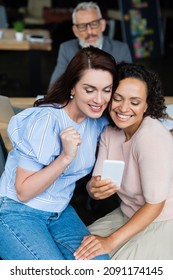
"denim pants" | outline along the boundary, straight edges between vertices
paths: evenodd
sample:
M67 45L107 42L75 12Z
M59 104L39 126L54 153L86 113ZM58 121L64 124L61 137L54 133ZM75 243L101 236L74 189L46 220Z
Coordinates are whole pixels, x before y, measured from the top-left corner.
M88 230L71 205L68 206L61 214L38 210L27 206L26 205L5 197L0 197L0 257L5 260L75 260L73 254L80 244L84 236L90 234ZM107 260L110 258L106 254L93 258L99 260Z

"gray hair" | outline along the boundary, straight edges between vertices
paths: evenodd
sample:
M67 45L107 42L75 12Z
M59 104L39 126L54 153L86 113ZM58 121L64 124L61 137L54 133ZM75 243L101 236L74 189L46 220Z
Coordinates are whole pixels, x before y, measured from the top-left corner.
M83 10L83 11L92 9L96 9L99 18L102 18L102 16L100 8L96 3L91 1L92 2L83 2L79 3L73 11L72 16L72 20L73 24L76 24L76 20L75 22L76 17L76 13L79 11Z

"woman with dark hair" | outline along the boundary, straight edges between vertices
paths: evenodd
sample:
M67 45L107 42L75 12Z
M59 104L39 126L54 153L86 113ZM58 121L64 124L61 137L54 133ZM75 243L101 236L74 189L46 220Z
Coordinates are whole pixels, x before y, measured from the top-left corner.
M115 90L117 82L116 64L114 58L106 52L93 47L80 50L69 64L65 72L56 82L44 98L35 102L35 107L26 109L11 119L8 129L9 135L13 145L13 149L8 156L5 169L0 181L0 256L4 259L14 260L19 259L25 260L74 259L73 254L80 244L83 237L90 233L69 203L75 188L75 182L91 172L95 161L95 152L100 133L109 122L105 117L101 117L107 106L112 94ZM103 255L95 259L109 259L108 255Z
M161 83L157 74L139 65L122 63L118 66L119 78L119 83L110 103L109 111L112 122L112 126L107 126L106 130L102 133L99 149L98 158L93 172L93 176L87 186L88 191L92 198L97 199L103 199L108 197L116 192L121 200L120 207L116 209L91 225L88 228L93 235L85 237L81 245L75 254L76 259L89 259L104 253L109 253L111 258L117 260L123 259L127 260L142 259L146 260L163 259L173 259L173 252L171 244L173 244L173 141L172 136L168 130L164 127L159 118L166 118L164 100L161 90ZM104 159L115 160L120 160L126 162L121 185L117 186L109 180L101 180L100 176L102 172L102 164Z

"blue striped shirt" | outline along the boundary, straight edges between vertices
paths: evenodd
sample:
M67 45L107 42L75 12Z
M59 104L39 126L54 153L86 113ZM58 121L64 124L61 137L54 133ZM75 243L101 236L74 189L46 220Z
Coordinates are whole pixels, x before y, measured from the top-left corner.
M86 118L83 122L79 123L74 122L63 109L59 109L51 107L37 107L33 108L29 108L12 117L8 127L8 133L14 148L9 153L6 164L4 173L2 175L0 182L0 196L6 196L17 201L18 201L14 184L16 173L16 167L19 166L25 169L33 171L38 171L51 163L62 151L62 147L59 133L67 127L72 126L79 132L83 143L79 146L77 155L60 176L41 194L25 203L27 205L34 208L46 211L55 212L62 212L68 204L73 194L75 187L75 182L89 173L90 173L95 162L95 155L97 143L99 139L100 134L103 130L104 126L107 125L107 120L103 117L99 119Z

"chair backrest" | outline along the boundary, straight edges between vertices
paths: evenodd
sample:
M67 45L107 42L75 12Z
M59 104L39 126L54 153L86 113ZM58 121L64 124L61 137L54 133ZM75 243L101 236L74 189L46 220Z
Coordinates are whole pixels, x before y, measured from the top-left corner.
M7 155L8 153L2 138L1 133L0 135L0 176L1 176L4 170L5 164L7 157Z
M107 22L106 26L105 35L107 35L110 39L114 39L116 26L116 21L113 19L107 19L106 22Z
M8 27L8 23L6 10L4 6L0 5L0 28L7 28Z
M6 96L0 95L0 122L5 123L7 123L8 124L12 116L16 115L15 114L14 110L12 106L8 97Z

